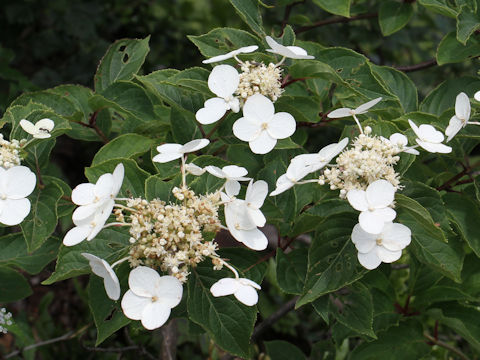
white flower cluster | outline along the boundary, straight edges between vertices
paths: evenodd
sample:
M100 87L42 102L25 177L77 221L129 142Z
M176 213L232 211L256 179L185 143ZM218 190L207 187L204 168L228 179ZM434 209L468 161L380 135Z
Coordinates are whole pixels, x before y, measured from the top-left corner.
M17 166L21 164L21 160L20 151L22 146L25 142L25 140L17 141L19 140L14 139L11 141L5 140L2 134L0 134L0 167L3 167L4 169L8 169L14 166Z
M258 46L248 46L204 61L204 63L211 63L228 59L233 57L241 65L242 75L231 65L219 65L214 67L208 79L208 87L217 97L206 100L203 107L196 112L196 118L199 123L206 125L214 123L221 119L230 110L235 113L239 112L243 104L243 117L235 122L233 130L234 135L241 140L249 142L250 149L255 153L260 154L268 153L275 147L277 140L287 138L295 132L296 126L295 119L290 114L283 112L275 114L273 104L281 95L283 91L281 81L282 70L280 66L286 58L299 59L314 59L304 49L294 46L283 46L267 35L266 41L271 48L266 51L283 56L278 64L271 63L267 65L249 61L243 62L236 56L241 53L249 53L256 50Z
M0 333L6 334L7 333L7 329L1 325L6 325L8 326L12 325L12 314L5 309L6 308L1 308L0 311Z

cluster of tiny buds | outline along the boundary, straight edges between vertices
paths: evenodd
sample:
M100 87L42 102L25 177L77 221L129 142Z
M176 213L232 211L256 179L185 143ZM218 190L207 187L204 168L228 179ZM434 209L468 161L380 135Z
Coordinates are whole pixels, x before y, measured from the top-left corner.
M8 325L6 326L12 325L12 319L11 321L12 315L9 311L8 313L5 308L1 308L0 311L0 333L6 334L7 333L7 329L1 325Z
M259 63L247 61L241 64L242 73L240 75L240 81L236 93L244 102L249 97L255 94L261 94L269 98L274 102L280 97L283 91L281 87L281 77L282 69L272 63L267 66L263 63Z
M21 161L20 150L23 145L26 141L26 139L19 140L13 139L10 143L10 141L4 139L2 134L0 134L0 166L6 169L16 166L20 165Z
M370 129L366 129L365 133L358 136L349 149L343 151L336 159L336 165L326 169L319 178L319 185L329 184L331 190L340 190L340 197L344 199L348 191L354 189L365 190L369 184L377 180L382 179L387 180L397 189L401 189L399 174L395 172L394 166L399 160L398 153L402 151L397 145L379 137L370 135Z
M127 200L127 206L116 210L115 214L118 221L130 224L130 243L129 262L132 267L143 265L157 268L174 276L182 282L187 280L190 267L196 265L208 257L214 259L218 258L217 251L217 244L212 240L206 240L203 235L208 234L211 239L220 229L220 222L218 216L218 208L221 202L219 192L211 194L197 196L194 192L186 187L179 188L175 187L172 191L173 195L180 203L167 203L159 199L147 200L139 198ZM131 213L127 215L123 213L127 208Z

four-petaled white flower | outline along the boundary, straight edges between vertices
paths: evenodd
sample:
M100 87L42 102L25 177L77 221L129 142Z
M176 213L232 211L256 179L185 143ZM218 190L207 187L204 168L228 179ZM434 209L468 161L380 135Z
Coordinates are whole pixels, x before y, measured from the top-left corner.
M416 125L413 121L409 119L408 122L418 138L416 138L416 142L424 149L432 153L450 153L452 150L452 148L442 143L444 139L444 135L439 131L435 129L432 125L423 124L418 127Z
M407 147L408 143L408 138L404 135L399 133L395 133L391 135L389 139L387 139L382 137L382 139L386 142L390 144L398 147L403 152L415 155L419 155L419 153L416 149L410 148Z
M112 209L114 204L114 200L121 188L124 176L124 167L122 163L119 163L115 168L113 172L101 175L95 184L89 183L82 183L72 190L72 202L79 206L72 215L72 219L75 221L81 221L90 217L99 209L105 210Z
M359 223L363 230L372 234L379 234L382 230L385 223L393 220L396 216L396 211L389 206L393 203L395 191L394 186L388 181L381 179L373 182L368 186L366 190L359 190L355 189L348 191L347 198L351 206L355 209L361 212L359 216Z
M359 223L354 226L351 237L358 251L358 259L361 265L370 270L377 268L382 262L386 263L390 263L398 260L401 256L403 249L411 243L411 232L409 228L402 224L387 222L384 226L382 232L378 234L372 234L364 231Z
M460 130L466 126L470 117L471 109L470 101L467 95L463 91L457 95L455 105L455 115L450 119L449 124L445 130L445 134L447 137L447 142L449 142Z
M349 139L345 138L338 143L333 143L326 146L321 149L318 153L312 154L303 154L295 156L290 162L301 162L304 166L309 168L310 173L317 171L321 169L325 166L336 156L345 148L348 143Z
M260 220L264 221L260 217L250 213L259 204L253 204L250 208L245 200L233 198L222 192L221 197L225 205L224 209L225 215L225 220L228 230L235 239L251 249L259 251L266 249L268 245L268 240L263 232L257 228L257 223L261 223Z
M205 173L206 171L205 169L198 166L192 163L188 163L190 164L186 164L185 167L186 172L196 176L199 176Z
M205 64L217 62L229 59L230 58L235 57L240 54L245 53L249 53L253 52L258 49L258 46L254 45L250 46L242 47L238 49L237 49L225 54L215 56L208 59L201 61Z
M254 306L258 301L258 295L257 290L261 289L260 285L251 280L244 278L222 278L215 283L211 286L210 290L213 296L216 297L231 295L233 294L239 301L248 306Z
M310 173L310 167L306 166L303 161L292 161L289 165L285 174L281 175L276 182L276 189L270 193L270 196L274 196L278 195L291 188L306 176Z
M7 170L1 167L0 168L0 223L10 226L16 225L21 223L29 213L31 206L30 201L25 198L32 193L36 184L36 176L28 167L22 166L13 166Z
M307 51L301 47L295 46L286 46L282 45L277 42L271 37L267 35L266 40L267 44L272 48L270 49L266 49L266 51L280 55L287 58L298 59L314 59L314 56L308 55Z
M379 97L361 105L354 109L348 108L339 108L332 111L326 116L329 118L340 118L352 116L366 113L369 109L381 101L382 97Z
M208 78L208 87L217 97L209 99L204 103L204 107L200 109L196 112L196 120L202 124L211 124L217 121L223 117L227 110L231 110L236 113L240 110L240 101L233 95L238 87L240 79L238 72L235 68L229 65L219 65L214 67Z
M181 282L176 278L172 276L161 276L154 270L148 267L142 266L138 266L130 272L128 281L130 289L124 295L121 302L122 309L126 317L135 320L141 320L142 325L149 330L155 329L163 325L168 319L172 309L179 304L182 298L183 288Z
M208 166L204 169L214 176L222 179L226 179L225 188L226 193L230 196L237 196L240 190L240 185L239 181L247 181L252 179L244 176L248 174L247 169L236 165L229 165L225 166L221 169L215 166Z
M152 158L152 161L161 163L165 163L174 160L179 159L183 157L185 153L195 152L207 146L211 142L207 139L195 139L183 145L178 144L174 143L168 143L161 145L156 148L159 153Z
M105 260L98 257L92 254L86 253L81 253L89 262L92 272L103 279L105 290L109 298L115 301L119 299L120 295L120 284L117 276L112 268Z
M255 94L247 99L243 108L243 117L237 120L233 125L233 132L236 137L243 141L248 141L251 151L257 154L265 154L271 151L275 146L278 139L283 139L289 137L295 132L296 126L295 119L289 113L283 112L276 113L272 101L260 94Z
M51 119L45 118L40 120L34 124L26 119L22 119L19 124L23 130L32 135L34 138L43 139L51 137L51 132L53 129L55 124Z

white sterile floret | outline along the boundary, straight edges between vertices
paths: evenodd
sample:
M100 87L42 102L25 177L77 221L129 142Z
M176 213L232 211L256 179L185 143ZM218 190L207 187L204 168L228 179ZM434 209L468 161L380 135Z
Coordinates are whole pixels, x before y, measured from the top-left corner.
M245 53L249 53L253 52L258 49L258 46L254 45L250 46L242 47L238 49L225 54L215 56L208 59L201 61L205 64L217 62L229 59L230 58L235 57L240 54Z
M187 173L197 176L199 176L205 173L206 171L205 169L198 166L192 163L190 163L185 165L185 169Z
M277 179L276 184L276 189L270 193L270 196L274 196L278 195L291 188L306 176L310 173L310 167L305 165L303 161L292 161L288 167L286 173L282 175Z
M348 108L339 108L332 111L326 116L329 118L340 118L352 116L366 113L368 110L382 100L382 97L379 97L361 105L354 109Z
M31 206L30 201L25 198L32 193L36 184L36 176L28 167L22 166L15 166L6 170L0 166L0 223L9 226L17 225L21 223L29 213Z
M265 226L266 219L260 209L262 207L266 197L268 194L268 185L265 181L261 180L254 182L251 180L247 188L245 199L245 201L247 208L247 213L256 226L261 227Z
M345 138L338 143L333 143L326 146L321 149L318 153L312 154L303 154L295 156L290 162L301 162L305 166L309 168L310 173L317 171L321 169L325 166L347 146L349 139Z
M226 179L225 187L226 193L230 196L237 196L240 190L240 185L239 181L247 181L252 179L244 176L248 174L248 170L242 167L234 165L229 165L225 166L221 169L215 166L208 166L205 168L207 172L214 176L222 179Z
M449 142L460 130L466 126L470 117L471 109L470 101L467 95L463 91L457 95L455 105L455 115L450 119L449 124L445 130L445 134L447 137L447 142Z
M407 147L408 143L408 138L404 135L400 133L395 133L391 135L389 139L386 139L382 137L381 138L387 143L398 148L399 152L403 152L415 155L419 155L419 153L416 149L410 148Z
M109 298L115 301L119 299L120 295L120 284L118 278L115 273L111 266L104 260L92 254L86 253L81 253L89 262L92 272L103 279L105 290Z
M477 91L474 95L474 99L477 101L480 101L480 91Z
M295 59L314 59L314 56L308 55L307 51L300 47L296 46L284 46L275 41L274 39L267 35L266 40L267 44L272 48L270 49L266 49L266 51L280 55L284 57Z
M431 125L423 124L418 127L416 125L413 121L409 119L408 122L418 138L416 138L416 142L424 149L432 153L450 153L452 150L452 148L446 145L442 144L444 137L443 133L437 130Z
M263 232L260 231L257 227L257 223L259 223L261 219L250 215L251 208L249 209L247 202L244 200L233 198L224 193L221 192L222 200L225 204L224 213L225 211L225 220L228 230L235 239L251 249L259 251L266 249L268 245L268 240Z
M374 182L369 185L366 190L356 190L356 189L348 191L347 198L351 206L355 209L361 212L359 216L359 223L363 230L369 233L378 234L382 231L385 223L393 220L396 216L396 211L389 206L393 203L395 191L394 185L387 181L382 179Z
M133 320L141 320L142 325L149 330L155 329L163 325L168 319L172 309L179 304L182 298L183 288L181 282L176 278L172 276L161 276L154 270L148 267L140 266L130 272L128 281L130 289L124 295L121 302L121 306L125 316Z
M185 153L195 152L207 146L211 142L207 139L195 139L183 145L173 143L169 143L161 145L156 148L159 153L153 157L152 161L161 163L165 163L174 160L179 159L183 157Z
M51 131L53 130L55 123L50 119L46 118L40 120L34 124L26 119L21 120L19 124L23 130L32 135L34 138L43 139L51 137Z
M248 306L254 306L258 301L258 295L257 290L261 289L260 285L251 280L244 278L222 278L216 282L211 286L210 291L214 297L227 296L233 294L239 301Z
M234 95L234 94L238 87L240 79L238 72L235 68L229 65L219 65L214 67L208 78L208 87L217 97L209 99L204 103L204 107L196 112L196 120L202 124L211 124L221 119L228 109L236 113L240 110L240 102Z
M243 141L248 141L251 151L257 154L265 154L271 151L275 146L278 139L283 139L289 137L295 132L296 126L295 119L289 113L283 112L275 113L274 105L268 98L260 94L255 94L247 99L243 108L243 117L237 120L233 125L233 132L236 137Z
M397 260L401 257L402 251L405 247L409 245L411 241L411 230L406 226L398 223L386 222L381 233L377 234L372 234L364 231L359 223L354 226L351 237L358 251L358 259L361 265L370 270L377 268L382 262L387 263L391 263Z
M100 232L111 214L114 204L114 199L104 202L102 206L96 208L94 212L89 216L80 220L72 217L73 222L75 226L67 232L63 240L63 244L66 246L73 246L78 244L85 240L90 241Z
M110 208L110 213L113 206L114 200L121 188L124 176L124 167L122 163L119 163L115 168L113 172L101 175L95 184L89 183L83 183L79 185L72 190L72 202L79 206L72 215L73 220L78 222L91 217L99 208L106 209Z

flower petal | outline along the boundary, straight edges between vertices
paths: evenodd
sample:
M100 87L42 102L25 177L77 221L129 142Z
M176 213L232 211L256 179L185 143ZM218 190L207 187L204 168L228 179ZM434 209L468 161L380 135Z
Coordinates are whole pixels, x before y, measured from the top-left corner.
M216 65L213 69L208 79L208 86L211 91L216 95L224 99L231 96L237 89L239 84L239 75L237 70L233 67L229 65Z
M268 193L268 185L264 180L259 180L255 182L250 182L247 188L245 199L247 206L258 209L261 208Z
M369 253L376 245L376 241L377 235L368 233L361 228L360 224L356 224L352 231L351 237L352 241L355 245L358 251L362 253Z
M197 151L207 146L210 142L208 139L195 139L191 141L182 146L181 152L185 153L189 153Z
M82 225L82 222L88 218L93 216L98 210L98 208L97 204L91 204L87 205L83 205L76 208L72 215L72 219L76 226L81 225Z
M225 190L227 194L231 196L235 196L239 194L241 187L240 183L238 181L229 179L229 180L226 181L225 186Z
M406 136L402 134L398 133L393 133L389 138L390 142L398 146L402 147L407 145L408 144L408 140Z
M5 183L5 187L4 191L8 198L13 199L21 199L26 197L32 193L35 187L36 183L36 177L34 173L27 167L23 166L15 166L8 169L4 174L6 180Z
M255 123L261 124L266 122L267 123L271 120L274 115L274 106L272 101L268 98L263 95L259 94L255 94L247 98L243 108L243 113L244 117Z
M51 120L52 119L44 118L35 123L35 127L37 131L43 131L40 129L43 129L49 132L54 129L55 123Z
M142 313L141 320L142 325L148 330L153 330L160 327L166 323L169 317L171 312L171 308L159 301L154 301L146 305Z
M129 275L128 282L131 291L135 294L139 296L146 297L153 297L156 293L156 285L160 278L160 276L157 271L145 266L138 266L131 271Z
M358 190L354 189L347 192L347 199L352 207L356 210L361 211L367 211L368 209L368 204L366 194L367 193L363 190Z
M368 253L362 253L358 252L357 257L359 261L362 266L369 270L372 270L376 268L380 265L382 261L380 259L377 254L376 249L375 249Z
M100 199L111 196L114 185L114 181L113 176L110 172L105 174L101 175L98 179L95 185L94 192L97 199Z
M395 251L391 251L382 246L377 246L376 249L377 255L382 262L387 263L391 263L398 260L401 256L402 254L402 250Z
M445 131L445 135L447 136L447 140L446 141L448 142L462 129L463 123L458 117L454 115L450 120L448 125Z
M477 91L474 95L474 97L476 101L480 101L480 91Z
M379 216L378 213L366 210L360 213L359 218L359 223L364 231L373 234L379 234L382 232L385 222L382 216Z
M403 249L410 244L411 240L411 230L406 226L402 224L394 223L386 223L383 232L383 236L382 245L387 249L391 251L397 251Z
M211 165L205 167L205 170L212 175L218 178L224 179L225 177L226 179L226 174L219 168L215 166Z
M258 137L261 131L261 124L252 121L244 117L242 117L235 121L233 125L233 134L239 139L243 141L251 141Z
M19 123L19 124L25 132L26 132L32 135L35 135L37 131L34 124L31 122L25 119L22 119Z
M74 227L67 232L63 240L63 244L66 246L73 246L78 244L85 240L90 233L92 228L88 225L84 225L82 226L78 226Z
M211 286L210 291L214 297L217 297L230 295L236 292L241 285L238 280L237 280L233 278L222 278L216 282Z
M416 125L412 120L408 119L408 122L410 126L416 135L416 136L420 138L420 133L419 129Z
M330 118L338 118L349 117L353 115L352 113L352 109L348 108L339 108L337 109L336 109L327 114L327 117Z
M262 131L259 136L255 139L249 142L249 146L253 153L258 154L265 154L271 151L275 146L277 142L277 140L271 137L269 133L266 131Z
M384 208L388 206L393 202L395 194L395 189L393 185L389 182L385 180L381 179L375 181L368 186L365 192L369 208Z
M131 319L136 320L141 320L143 312L147 305L151 303L151 297L145 297L136 295L132 290L128 290L124 295L121 302L121 306L125 316Z
M29 200L25 198L19 199L7 199L2 201L3 205L2 213L1 211L0 216L0 223L9 226L17 225L21 223L30 212L31 205Z
M248 210L248 214L250 218L255 224L257 227L261 227L265 226L266 222L266 219L264 215L261 210L249 207Z
M469 120L471 111L471 107L469 97L463 92L462 92L457 95L455 105L455 113L457 117L465 122Z
M119 299L120 297L121 290L120 285L118 278L115 273L111 269L112 273L109 273L110 275L104 278L104 287L107 295L110 299L115 301Z
M272 119L268 124L267 130L269 134L272 138L279 139L283 139L295 134L296 124L294 117L290 114L285 112L279 112L274 115Z
M225 174L227 178L241 180L239 181L243 181L238 178L241 178L248 174L248 170L243 167L242 167L235 165L227 165L222 168L222 172Z
M285 47L296 55L295 57L291 56L290 57L290 58L297 59L314 59L315 57L308 54L306 50L300 47L296 46L287 46Z
M357 107L354 111L355 111L355 114L362 114L366 112L372 107L382 100L382 96L378 98L374 99Z
M241 285L234 294L234 295L239 301L248 306L252 306L256 304L258 301L258 294L256 290L253 287L249 286Z
M422 141L418 139L416 139L416 141L423 149L428 151L432 153L450 153L453 149L449 146L445 145L441 143L434 143Z
M173 276L166 275L160 277L155 284L155 295L162 303L171 308L177 306L181 301L183 292L183 288L182 284L178 279Z
M232 230L229 226L229 230L232 235L237 241L241 242L248 247L253 250L260 251L266 249L268 245L268 240L264 234L260 230L256 228L248 230L238 230L234 228Z
M114 197L117 196L122 186L124 177L125 170L124 169L124 165L120 162L115 168L113 174L112 172L113 179L113 183L112 194L110 194Z
M167 143L157 146L156 150L160 153L163 154L176 154L181 153L182 145L174 143Z
M207 100L204 104L204 108L202 108L197 111L195 116L198 122L205 125L214 123L220 119L226 113L227 109L227 104L223 98L215 97L217 98L212 98Z

